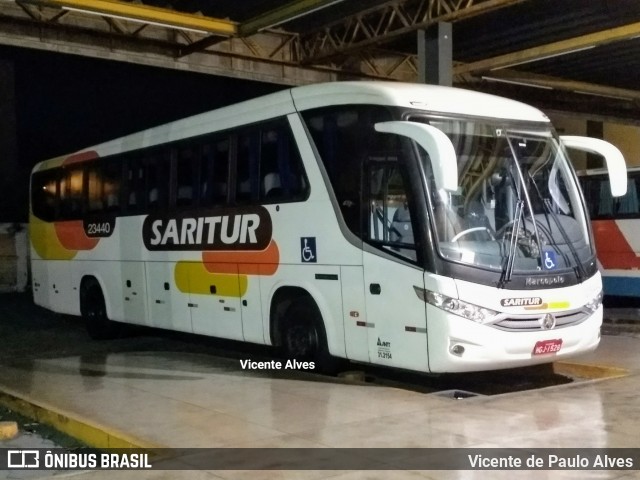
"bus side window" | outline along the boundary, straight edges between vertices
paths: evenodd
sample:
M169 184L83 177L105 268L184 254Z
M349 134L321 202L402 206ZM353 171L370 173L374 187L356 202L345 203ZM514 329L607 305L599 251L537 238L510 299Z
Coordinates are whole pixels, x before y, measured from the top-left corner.
M127 179L127 191L126 195L128 212L135 212L143 210L146 204L144 192L145 188L145 174L143 161L139 158L130 158L127 163L125 178Z
M236 201L240 203L245 203L251 201L256 201L259 197L259 189L260 191L259 178L260 144L259 130L252 130L242 133L238 137L237 171L236 188Z
M78 218L82 215L83 201L83 170L80 168L70 168L68 169L63 169L60 184L60 215L61 219L74 219Z
M146 191L147 205L149 210L156 210L164 208L168 205L169 187L169 157L167 152L163 152L157 151L155 155L148 157L144 160L146 175Z
M282 197L283 189L282 179L279 169L279 148L280 131L275 129L264 129L261 134L260 171L260 196L261 200L268 199L276 200Z
M104 165L103 176L103 198L105 211L118 213L120 209L120 202L122 178L122 170L121 159L116 159L110 161Z
M187 148L182 148L178 150L176 171L176 206L181 207L195 205L196 196L199 172L198 167L198 162L200 154L198 146Z
M260 194L261 200L266 203L301 200L305 198L308 190L301 158L297 146L289 128L287 124L279 124L275 128L262 130L262 146L260 158L261 189Z
M93 162L86 171L87 179L87 211L90 213L103 211L104 207L103 194L103 185L101 164L98 162Z
M374 150L398 151L399 147L396 136L375 132L374 123L390 120L392 114L383 106L358 106L348 105L344 106L321 108L307 111L302 114L328 176L346 227L359 238L365 238L368 231L366 214L367 204L362 199L362 189L366 184L361 167L368 151Z
M411 260L416 261L415 242L408 202L407 191L401 171L401 166L396 162L386 162L370 161L367 167L368 197L370 210L367 240L373 244L387 251L393 252Z
M229 137L215 139L209 144L204 145L202 151L200 165L200 205L204 206L219 205L226 203L228 188L229 160Z
M34 174L31 188L32 194L33 214L40 219L47 221L51 221L55 220L57 207L58 189L57 170L38 172Z
M214 144L213 184L212 198L215 204L221 204L226 203L228 193L229 171L230 145L229 137L224 139L219 141Z
M639 204L636 183L634 178L628 178L627 183L627 191L625 195L617 199L617 213L621 215L630 216L637 216L639 212Z

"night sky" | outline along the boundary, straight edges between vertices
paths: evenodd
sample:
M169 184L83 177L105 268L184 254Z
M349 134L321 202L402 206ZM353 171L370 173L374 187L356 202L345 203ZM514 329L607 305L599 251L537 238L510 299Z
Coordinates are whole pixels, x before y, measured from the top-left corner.
M28 178L32 166L39 161L67 153L111 139L188 116L285 88L284 86L178 71L41 51L0 47L0 60L13 62L15 73L15 87L17 146L17 167L16 178L9 179L0 175L0 222L26 221ZM4 171L13 171L14 161L4 153L0 161Z

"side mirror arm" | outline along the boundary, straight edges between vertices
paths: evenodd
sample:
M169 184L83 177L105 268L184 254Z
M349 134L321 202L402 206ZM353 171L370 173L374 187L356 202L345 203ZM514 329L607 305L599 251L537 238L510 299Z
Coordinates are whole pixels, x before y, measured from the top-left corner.
M623 156L619 149L610 143L603 140L588 137L576 136L560 136L560 141L565 147L602 155L605 160L609 176L610 186L612 196L616 197L623 196L627 190L627 171L625 161Z
M417 142L422 148L426 150L431 159L436 187L447 191L454 192L458 191L458 182L457 159L454 146L445 133L433 126L417 122L401 121L389 121L374 124L375 130L379 132L391 133L407 137Z

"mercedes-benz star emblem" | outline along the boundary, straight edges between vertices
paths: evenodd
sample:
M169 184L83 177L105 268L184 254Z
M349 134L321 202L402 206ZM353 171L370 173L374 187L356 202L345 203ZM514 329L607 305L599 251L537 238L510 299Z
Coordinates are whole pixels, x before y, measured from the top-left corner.
M541 327L546 330L552 329L555 327L556 323L556 319L552 314L548 313L543 317L540 320Z

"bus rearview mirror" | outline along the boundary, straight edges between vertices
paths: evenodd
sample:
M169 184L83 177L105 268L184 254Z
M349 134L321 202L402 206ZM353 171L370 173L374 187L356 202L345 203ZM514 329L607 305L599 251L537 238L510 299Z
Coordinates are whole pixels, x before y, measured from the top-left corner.
M580 150L585 152L598 154L604 157L608 171L611 193L613 197L623 196L627 190L627 174L626 165L622 154L619 149L610 143L600 139L580 136L560 136L560 140L565 147Z
M417 142L420 146L426 150L431 160L436 187L451 192L456 192L458 189L457 159L454 147L450 140L445 133L433 126L421 123L406 121L390 121L386 122L381 122L374 125L376 131L380 132L397 134L407 137Z

